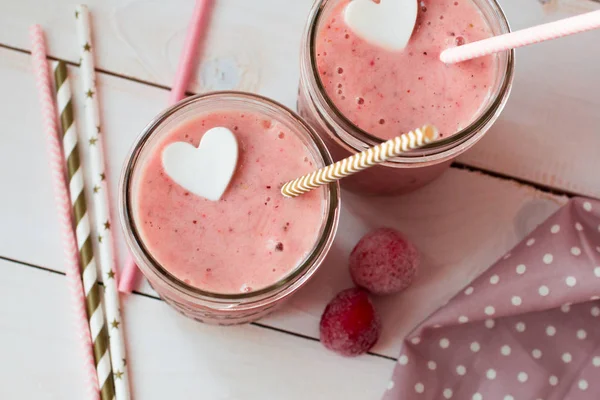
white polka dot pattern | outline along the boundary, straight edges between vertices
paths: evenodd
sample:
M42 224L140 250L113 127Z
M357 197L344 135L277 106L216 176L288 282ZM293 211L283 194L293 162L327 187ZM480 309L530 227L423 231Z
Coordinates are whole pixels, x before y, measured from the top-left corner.
M416 384L414 389L415 389L416 392L420 394L425 392L425 388L423 384L419 382L419 383Z
M519 372L517 378L519 382L523 383L527 382L528 378L528 374L525 372Z
M489 268L481 267L485 272L471 283L466 282L463 290L422 324L405 342L392 381L384 395L384 400L412 399L511 400L519 399L548 400L551 393L562 393L565 399L600 400L600 303L600 201L572 199L569 203L531 233L517 246Z

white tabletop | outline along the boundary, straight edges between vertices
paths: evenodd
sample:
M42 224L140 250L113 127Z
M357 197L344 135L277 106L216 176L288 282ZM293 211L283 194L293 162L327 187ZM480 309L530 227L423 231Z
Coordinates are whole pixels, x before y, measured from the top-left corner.
M415 193L396 198L364 198L345 192L339 233L328 258L314 279L281 310L256 324L229 328L206 326L187 319L172 311L146 284L123 301L132 389L135 399L376 399L385 392L403 336L566 202L569 194L600 198L600 81L595 73L599 60L600 32L591 32L519 50L514 91L504 114L484 139L436 182ZM69 62L72 79L78 85L77 52L73 14L77 0L0 0L0 119L4 127L0 135L0 342L0 399L83 399L83 377L68 299L62 249L29 50L28 27L37 22L45 28L51 57ZM165 106L193 4L193 0L89 0L94 22L99 91L114 208L118 176L127 150L142 127ZM300 35L312 0L217 0L210 36L191 90L230 89L257 91L294 108L297 91ZM384 321L383 335L371 354L348 360L325 350L318 341L318 321L325 304L336 292L351 285L346 265L350 249L368 229L386 224L405 232L423 252L423 270L416 284L402 294L376 300ZM514 29L600 8L599 4L586 0L501 0ZM118 235L119 260L124 260L124 244ZM75 107L81 116L81 95Z

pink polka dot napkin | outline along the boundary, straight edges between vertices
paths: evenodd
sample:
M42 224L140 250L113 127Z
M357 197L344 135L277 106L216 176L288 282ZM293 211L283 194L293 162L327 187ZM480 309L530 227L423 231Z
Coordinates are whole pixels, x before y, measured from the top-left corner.
M600 277L600 202L586 199L574 199L540 226L517 246L417 328L405 341L391 381L384 396L384 400L411 399L512 400L600 400Z

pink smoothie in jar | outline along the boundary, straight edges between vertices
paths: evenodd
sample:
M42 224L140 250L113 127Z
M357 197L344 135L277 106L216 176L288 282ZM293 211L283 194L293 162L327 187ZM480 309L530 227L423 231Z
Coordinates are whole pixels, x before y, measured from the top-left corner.
M280 184L314 170L314 160L298 137L278 123L261 115L246 112L220 111L198 116L176 127L166 135L146 164L138 188L136 213L142 239L152 256L177 278L192 286L214 293L242 293L264 288L280 280L294 269L305 259L317 240L323 212L323 189L318 189L296 199L285 199L280 192ZM166 173L162 163L162 154L166 146L174 142L187 142L197 147L203 134L214 127L224 127L235 133L240 150L237 169L227 190L219 201L210 201L193 194L173 181Z
M344 11L350 0L343 0L335 7L322 25L316 40L316 61L321 81L327 94L341 113L359 128L382 139L389 139L428 123L435 125L440 131L442 137L451 135L468 125L480 113L490 94L496 78L496 67L492 55L448 66L439 60L439 54L446 48L491 37L492 32L478 8L469 0L427 0L420 3L416 24L407 47L400 51L390 51L366 41L356 35L344 20Z
M498 118L509 97L514 73L514 51L507 51L449 66L439 60L439 55L444 49L510 32L508 23L496 0L426 0L418 2L416 24L406 47L401 50L390 50L364 39L345 22L345 10L352 1L370 1L381 4L398 0L317 0L310 14L302 45L298 110L323 138L336 161L426 124L434 124L440 131L442 138L424 148L407 152L384 163L348 177L341 182L343 187L359 193L373 195L389 195L406 193L417 189L439 177L458 156L478 142Z
M337 183L324 186L296 198L285 198L280 192L282 184L333 162L322 141L302 120L279 104L259 96L237 92L218 92L189 98L163 113L145 129L135 145L124 168L121 184L121 214L127 242L139 267L161 297L180 312L199 321L227 325L253 321L271 311L307 282L321 264L333 241L339 216L339 188ZM219 200L211 201L195 194L175 181L165 167L163 156L166 148L173 143L182 142L197 148L206 132L214 128L225 128L235 135L238 147L238 159L229 185Z

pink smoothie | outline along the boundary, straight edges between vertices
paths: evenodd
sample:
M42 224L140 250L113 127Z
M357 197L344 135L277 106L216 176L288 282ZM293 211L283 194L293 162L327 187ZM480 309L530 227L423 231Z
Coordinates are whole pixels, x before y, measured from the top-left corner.
M320 25L315 47L317 68L323 85L328 95L340 112L361 129L383 139L388 139L427 123L436 124L443 136L449 136L464 128L478 116L494 85L496 73L494 59L490 56L453 65L446 65L439 60L439 53L446 48L490 37L492 33L479 10L470 0L429 0L421 1L414 31L407 47L401 51L388 51L365 41L353 33L344 21L343 11L350 0L341 0Z
M315 161L298 135L278 122L262 115L233 110L209 113L184 122L166 135L144 165L135 196L135 220L143 242L150 253L162 266L181 281L208 292L226 294L249 292L266 287L279 281L300 265L316 244L323 218L325 202L323 188L294 199L285 199L280 193L281 184L313 170ZM190 193L167 176L162 165L162 151L171 142L182 141L198 146L203 133L214 127L226 127L236 135L240 150L237 168L229 186L220 201L213 202Z

